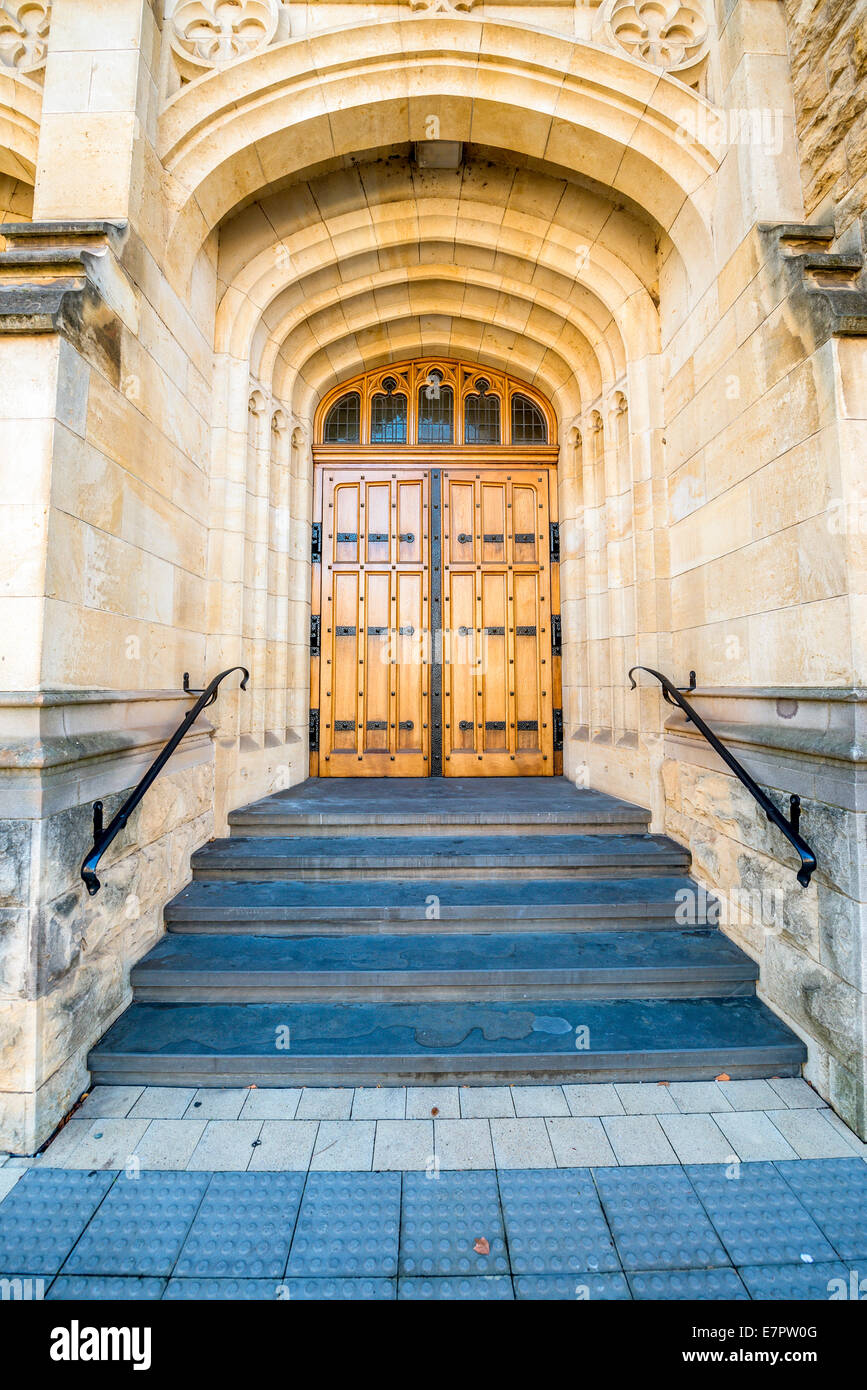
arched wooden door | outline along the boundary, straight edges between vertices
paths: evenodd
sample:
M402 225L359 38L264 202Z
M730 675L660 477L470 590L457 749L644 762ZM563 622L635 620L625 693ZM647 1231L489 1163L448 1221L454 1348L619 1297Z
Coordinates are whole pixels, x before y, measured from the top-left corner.
M311 774L326 776L496 776L553 774L562 768L556 450L548 442L552 425L550 408L524 385L467 364L426 361L391 367L340 387L320 407L315 455L313 616L311 626Z

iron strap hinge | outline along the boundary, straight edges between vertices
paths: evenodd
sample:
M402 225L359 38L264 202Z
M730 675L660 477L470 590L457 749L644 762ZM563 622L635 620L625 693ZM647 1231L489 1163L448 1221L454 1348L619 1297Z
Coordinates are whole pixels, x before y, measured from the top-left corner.
M312 524L311 547L311 560L312 564L317 564L321 563L322 555L322 525L319 521Z
M309 736L310 752L319 752L319 732L320 710L311 708L309 712Z
M310 621L310 641L311 657L318 657L320 654L320 642L321 620L320 615L312 613Z
M562 638L561 615L554 613L551 617L551 639L552 655L557 656L562 655Z
M556 708L552 710L553 724L553 751L563 751L564 739L563 712L562 708Z
M549 524L550 543L550 559L552 563L559 563L560 559L560 528L558 522L553 522Z

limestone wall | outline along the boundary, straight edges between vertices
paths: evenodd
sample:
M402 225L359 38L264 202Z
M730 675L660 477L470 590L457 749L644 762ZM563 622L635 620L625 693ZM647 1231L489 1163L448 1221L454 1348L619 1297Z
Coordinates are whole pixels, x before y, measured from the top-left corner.
M832 218L841 232L867 212L867 0L785 0L805 207L810 219Z

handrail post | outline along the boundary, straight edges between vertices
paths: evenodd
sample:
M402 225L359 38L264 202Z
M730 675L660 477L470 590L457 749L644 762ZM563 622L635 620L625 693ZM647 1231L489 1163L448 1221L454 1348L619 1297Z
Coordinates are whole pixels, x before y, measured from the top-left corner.
M798 853L801 864L796 876L802 887L808 887L817 866L816 854L800 834L801 798L793 793L790 798L790 814L787 820L767 794L758 784L684 697L683 693L665 676L652 668L634 666L628 673L632 690L637 688L634 671L644 671L659 680L666 703L678 705L687 717L763 809L768 820L778 827ZM690 690L694 689L694 673L690 672Z
M239 688L246 690L250 672L242 665L223 670L201 691L190 691L188 673L184 673L184 693L199 695L195 705L186 713L181 723L107 826L103 825L103 800L95 801L93 807L93 843L81 866L81 877L91 897L100 891L101 884L96 872L100 860L105 851L128 822L130 816L171 756L202 710L215 701L224 678L236 671L243 673Z

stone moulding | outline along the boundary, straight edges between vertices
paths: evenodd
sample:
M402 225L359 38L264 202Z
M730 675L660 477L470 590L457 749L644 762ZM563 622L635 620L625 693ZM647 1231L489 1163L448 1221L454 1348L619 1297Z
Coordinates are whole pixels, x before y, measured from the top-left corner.
M859 251L843 253L834 252L835 228L831 225L759 223L758 232L766 260L798 315L799 321L810 329L812 351L833 337L867 336L867 278L865 274L863 254Z

